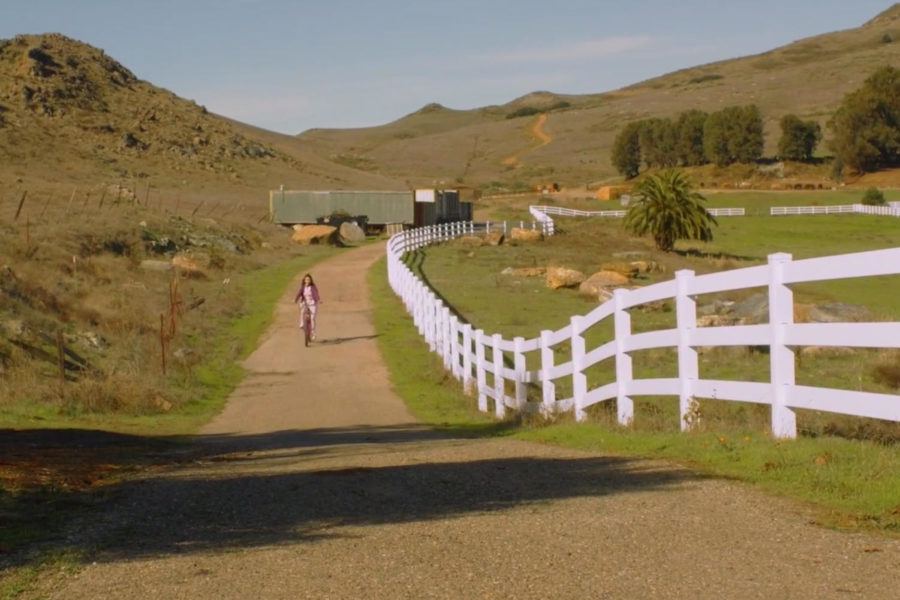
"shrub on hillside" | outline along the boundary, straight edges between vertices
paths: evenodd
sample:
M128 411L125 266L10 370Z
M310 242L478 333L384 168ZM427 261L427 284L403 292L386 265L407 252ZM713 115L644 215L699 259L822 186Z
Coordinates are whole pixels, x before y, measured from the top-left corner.
M530 106L524 106L508 114L507 114L506 118L509 119L521 117L534 115L542 112L537 108Z
M876 187L870 187L865 192L862 199L862 204L866 205L875 206L885 205L886 201L884 194Z

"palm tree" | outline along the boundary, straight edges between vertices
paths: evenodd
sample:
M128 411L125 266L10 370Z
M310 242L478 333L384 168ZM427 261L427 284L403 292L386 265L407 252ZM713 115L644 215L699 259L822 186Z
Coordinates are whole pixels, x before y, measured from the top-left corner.
M638 235L651 234L658 249L667 252L672 250L676 241L680 239L707 241L712 240L712 225L717 225L715 218L707 212L703 204L705 198L693 189L693 184L690 179L682 170L670 169L657 174L649 175L635 188L635 198L630 205L624 219L624 225L626 229Z

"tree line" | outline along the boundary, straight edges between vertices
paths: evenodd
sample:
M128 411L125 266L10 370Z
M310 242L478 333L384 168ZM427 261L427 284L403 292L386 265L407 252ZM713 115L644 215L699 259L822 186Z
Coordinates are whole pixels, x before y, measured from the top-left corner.
M652 118L629 123L617 134L612 147L612 165L627 178L634 178L642 168L669 168L679 166L697 166L711 163L721 167L736 163L750 163L762 158L764 145L763 120L758 106L751 104L743 106L732 106L710 113L695 109L682 112L675 118ZM859 89L846 95L827 125L832 134L829 146L834 155L834 171L839 176L845 166L859 173L900 165L900 70L886 65L872 74ZM781 136L778 143L778 154L781 159L810 162L823 136L820 124L789 113L780 120Z

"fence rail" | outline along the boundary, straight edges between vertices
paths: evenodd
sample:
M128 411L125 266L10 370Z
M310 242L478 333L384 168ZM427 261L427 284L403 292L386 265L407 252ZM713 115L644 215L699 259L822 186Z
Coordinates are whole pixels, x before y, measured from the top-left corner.
M430 349L442 357L445 367L468 389L477 393L479 409L503 416L507 410L545 412L573 411L577 420L586 419L586 409L595 403L616 400L618 422L629 425L634 417L633 397L644 395L677 395L682 429L689 428L697 397L770 405L772 434L789 438L796 437L795 409L810 409L900 422L900 395L797 385L795 378L795 347L808 345L874 348L900 348L900 323L795 323L791 284L836 279L900 274L900 248L794 261L789 254L772 254L765 265L699 276L688 270L677 271L675 279L634 290L617 289L612 298L585 315L572 316L567 327L543 331L535 338L504 339L499 333L489 333L461 320L404 264L404 253L433 243L487 230L486 224L456 223L404 231L391 237L387 246L388 278ZM696 295L764 286L768 290L769 318L768 324L697 327ZM771 372L768 383L707 379L700 376L698 347L768 346ZM657 348L674 348L678 358L678 377L641 379L634 376L631 352ZM638 333L632 332L630 309L651 301L674 299L676 326L670 329ZM589 389L586 370L607 358L615 361L615 378ZM613 323L614 337L590 349L583 333L607 318ZM554 345L568 344L572 359L560 364L555 363ZM572 396L556 398L558 380L571 381ZM528 400L528 385L540 387L540 401ZM540 368L527 369L529 361Z
M893 202L891 206L875 206L859 204L823 206L804 206L770 207L770 215L794 215L827 214L845 214L854 213L884 216L889 216L900 217L900 207L895 206Z

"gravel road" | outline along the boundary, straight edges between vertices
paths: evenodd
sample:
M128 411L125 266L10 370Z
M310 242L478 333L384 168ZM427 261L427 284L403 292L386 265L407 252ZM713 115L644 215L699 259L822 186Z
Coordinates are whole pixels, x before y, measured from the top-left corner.
M317 266L313 273L322 293L318 344L304 349L289 288L277 305L275 322L246 364L250 374L232 396L223 412L202 430L192 451L197 459L129 483L114 503L80 534L97 550L83 569L48 572L26 597L62 599L448 599L670 599L699 597L789 599L900 598L900 540L826 530L812 525L805 508L732 482L710 478L660 462L613 457L503 439L467 440L436 434L416 422L393 392L376 347L365 283L366 269L385 251L382 244L349 250Z

